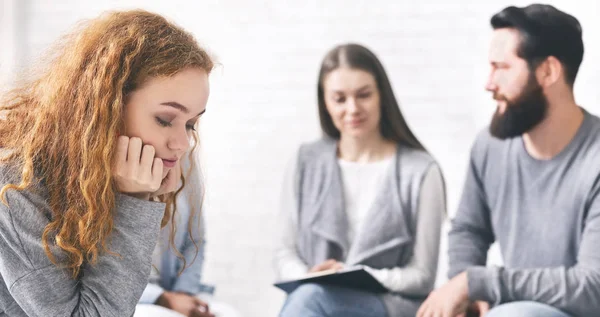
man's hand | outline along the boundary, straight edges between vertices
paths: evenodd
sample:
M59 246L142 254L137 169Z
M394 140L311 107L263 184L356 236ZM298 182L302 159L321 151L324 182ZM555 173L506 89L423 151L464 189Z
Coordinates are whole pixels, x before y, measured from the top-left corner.
M490 308L489 303L482 301L477 301L472 303L471 303L469 307L467 308L467 312L463 314L459 315L459 317L484 317L488 312Z
M465 314L469 305L468 294L468 284L466 271L465 271L452 279L442 287L432 292L418 310L417 317L455 317Z

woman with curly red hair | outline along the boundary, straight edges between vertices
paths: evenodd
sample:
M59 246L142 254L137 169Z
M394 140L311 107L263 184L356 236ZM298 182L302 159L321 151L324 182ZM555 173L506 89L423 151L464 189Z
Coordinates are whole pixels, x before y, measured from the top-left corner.
M195 129L198 119L205 112L209 90L208 77L214 62L190 34L158 15L143 11L110 12L85 23L73 33L63 38L52 52L47 68L36 70L38 75L7 94L0 105L0 145L2 151L0 177L0 316L131 316L148 281L152 255L160 228L166 226L174 217L176 195L185 185L185 171L181 171L179 161L185 155L191 156L198 139Z

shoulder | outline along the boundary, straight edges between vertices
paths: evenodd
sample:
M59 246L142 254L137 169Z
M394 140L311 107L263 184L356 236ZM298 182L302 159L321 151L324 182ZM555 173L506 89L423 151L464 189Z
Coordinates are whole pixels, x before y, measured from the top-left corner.
M520 141L521 137L504 140L499 139L493 136L492 135L489 130L489 127L486 127L478 132L472 144L471 149L471 156L476 157L485 156L487 153L496 151L506 146L515 140L519 139Z
M585 111L584 127L585 131L582 131L584 136L583 146L586 148L597 158L596 154L600 151L600 118L596 116Z
M337 146L337 141L330 138L322 138L317 140L301 144L296 153L294 160L294 167L299 173L306 168L320 170L329 166L331 162L335 162Z
M31 189L20 190L12 189L8 189L6 190L3 198L5 203L0 203L0 207L3 211L4 215L8 214L12 217L25 217L29 218L31 214L36 217L42 215L42 218L47 218L50 213L40 190L41 186L36 185L35 190ZM2 189L8 185L18 185L21 179L20 174L20 169L12 165L4 164L0 164L0 189Z
M47 264L48 260L43 250L42 241L42 235L51 218L51 213L42 196L29 190L20 191L12 189L7 189L3 198L5 203L0 202L0 237L2 237L3 243L13 251L20 250L30 259L32 263ZM0 189L9 184L18 184L18 177L15 176L15 169L3 164L0 168Z
M315 140L301 144L298 149L297 154L299 160L306 158L318 156L325 152L328 152L336 148L336 140L329 138L321 138L316 140Z
M438 163L431 154L423 150L419 149L412 148L401 145L399 145L398 152L398 158L397 162L399 166L398 167L402 174L407 175L412 175L416 176L420 178L424 177L430 169L435 168L439 169Z

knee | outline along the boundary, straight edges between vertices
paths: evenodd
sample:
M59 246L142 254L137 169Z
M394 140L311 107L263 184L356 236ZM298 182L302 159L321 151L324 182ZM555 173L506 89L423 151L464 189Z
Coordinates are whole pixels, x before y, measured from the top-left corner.
M550 306L543 304L535 302L523 301L525 302L516 302L508 303L497 306L490 310L486 317L567 317L567 315L563 313L559 310Z
M326 292L326 287L322 285L312 283L308 283L300 286L288 296L288 299L292 301L313 301L316 299L321 298Z
M308 283L300 286L290 294L289 294L281 311L280 317L309 316L316 314L319 310L320 302L323 298L326 291L325 290L324 286Z

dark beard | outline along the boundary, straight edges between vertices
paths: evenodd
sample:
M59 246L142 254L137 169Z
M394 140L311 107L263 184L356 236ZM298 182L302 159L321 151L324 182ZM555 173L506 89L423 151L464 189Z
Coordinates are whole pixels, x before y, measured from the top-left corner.
M504 114L499 114L497 109L492 119L489 130L492 136L503 140L520 136L532 129L544 119L547 113L548 103L544 95L541 87L534 78L531 78L522 92L515 100L511 101L501 97L506 103L506 108Z

